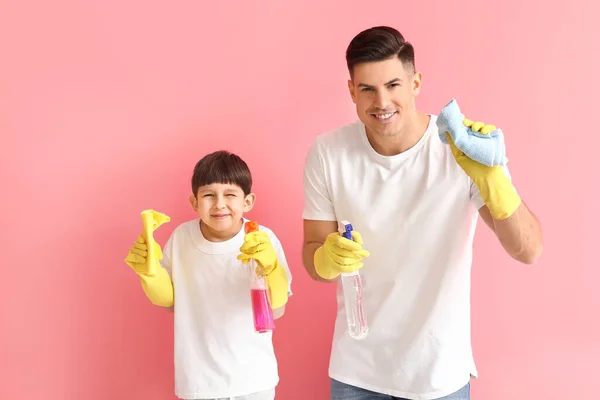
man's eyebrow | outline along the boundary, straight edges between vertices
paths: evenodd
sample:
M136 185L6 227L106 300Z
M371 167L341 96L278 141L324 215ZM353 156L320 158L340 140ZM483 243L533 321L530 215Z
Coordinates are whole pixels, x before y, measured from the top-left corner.
M385 86L398 82L402 83L401 82L403 81L399 78L395 78L390 81L386 83L385 82ZM373 88L374 86L363 83L359 83L358 87Z

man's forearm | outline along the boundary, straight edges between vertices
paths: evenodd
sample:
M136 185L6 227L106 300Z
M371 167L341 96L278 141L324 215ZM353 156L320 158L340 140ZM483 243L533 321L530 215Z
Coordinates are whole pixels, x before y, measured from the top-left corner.
M540 223L523 202L522 202L514 213L508 218L501 220L494 219L494 224L495 232L504 249L508 252L510 256L519 261L526 264L533 264L538 259L542 252L543 244L542 233Z
M303 250L303 264L307 272L312 279L316 281L323 282L332 282L337 279L329 280L325 279L318 275L315 268L314 261L314 255L318 248L322 246L322 243L309 243L304 245Z

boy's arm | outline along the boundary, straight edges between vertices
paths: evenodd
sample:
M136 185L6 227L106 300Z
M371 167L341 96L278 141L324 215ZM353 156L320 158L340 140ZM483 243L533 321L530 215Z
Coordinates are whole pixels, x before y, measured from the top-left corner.
M160 265L167 273L171 282L173 289L173 300L172 305L168 306L164 306L165 310L171 313L175 312L174 311L174 291L175 291L173 282L172 271L171 257L172 253L172 235L165 244L163 251L163 257L160 261Z
M279 298L286 297L289 301L289 297L293 294L291 289L292 281L292 275L288 265L286 256L281 243L277 236L272 231L268 231L269 236L277 257L277 262L279 271L273 271L267 278L272 290L275 289L281 291ZM275 319L281 318L285 312L285 304L287 304L287 300L281 306L273 309L273 315Z
M271 307L277 314L277 319L283 315L284 311L283 307L287 304L289 298L292 294L291 285L292 277L282 245L276 235L268 228L263 226L258 230L252 229L246 234L237 259L246 264L251 260L255 260L261 267L266 279L269 290Z
M279 260L280 266L284 269L287 280L287 293L288 299L292 294L291 285L292 277L282 245L278 238L273 234L275 238L275 250ZM282 317L285 313L286 305L273 309L273 318L278 319Z
M139 275L142 287L149 300L155 305L165 307L171 307L174 303L174 291L172 283L166 270L159 266L157 270L157 274L151 276L140 274Z
M170 220L168 216L162 213L151 210L144 210L141 214L143 225L143 232L134 243L130 249L125 261L136 273L139 276L141 285L146 295L154 305L165 307L171 307L174 303L174 290L171 278L170 263L170 249L171 237L167 242L164 253L158 243L154 240L153 233L158 227Z
M161 266L157 254L150 254L153 252L160 252L159 246L148 246L144 236L139 236L129 251L125 261L136 273L139 277L142 288L146 295L153 304L158 306L169 307L173 305L174 299L173 287L170 276L169 271Z
M278 319L282 317L284 315L285 311L285 306L286 305L282 306L273 310L273 315L274 319Z

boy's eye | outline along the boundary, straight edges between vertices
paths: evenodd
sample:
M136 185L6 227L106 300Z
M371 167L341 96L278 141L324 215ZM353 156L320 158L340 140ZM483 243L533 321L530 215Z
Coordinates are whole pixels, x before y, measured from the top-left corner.
M237 195L230 193L232 194L227 194L227 196L231 196L234 197Z
M204 194L203 197L211 197L214 195L210 194Z

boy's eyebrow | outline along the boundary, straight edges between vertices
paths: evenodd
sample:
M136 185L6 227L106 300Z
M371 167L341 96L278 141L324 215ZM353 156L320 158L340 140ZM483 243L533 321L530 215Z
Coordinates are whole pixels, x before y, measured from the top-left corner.
M235 186L231 186L223 189L224 192L241 191L241 188L239 188ZM206 187L203 187L199 188L199 191L201 192L212 191L210 192L217 190L209 187L204 186Z
M398 78L395 78L384 84L384 86L385 86L398 82L402 83L402 79ZM363 83L359 83L358 87L373 88L374 86Z

